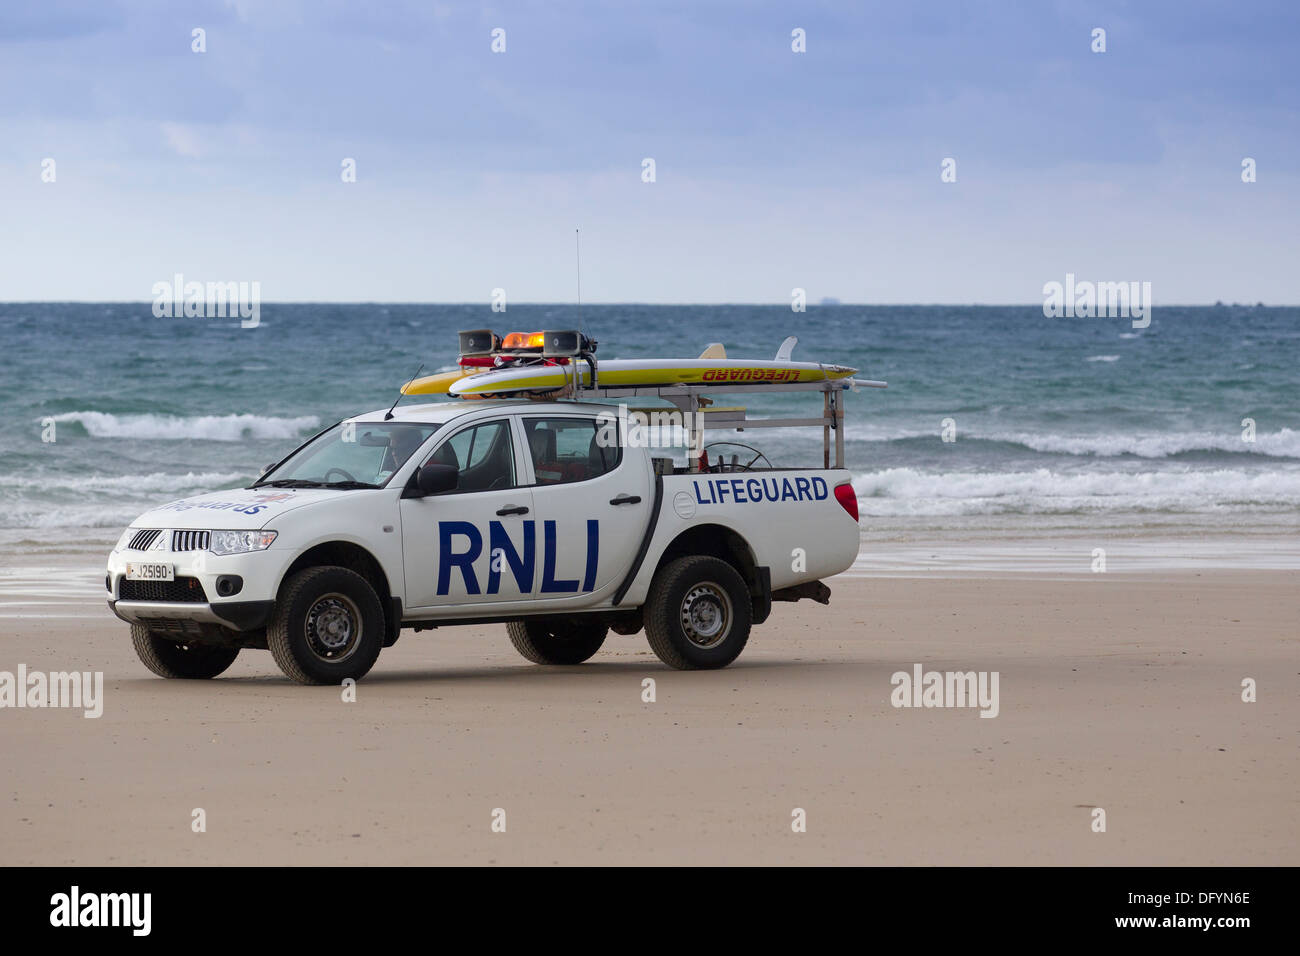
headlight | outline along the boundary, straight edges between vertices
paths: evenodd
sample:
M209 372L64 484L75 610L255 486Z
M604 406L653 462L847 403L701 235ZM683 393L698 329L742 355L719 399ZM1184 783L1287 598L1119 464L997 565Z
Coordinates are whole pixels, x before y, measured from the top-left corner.
M227 555L264 550L270 546L277 536L276 531L246 531L212 530L209 550L216 555Z
M127 545L137 532L136 529L128 528L122 534L115 545L112 551L117 552L125 549Z

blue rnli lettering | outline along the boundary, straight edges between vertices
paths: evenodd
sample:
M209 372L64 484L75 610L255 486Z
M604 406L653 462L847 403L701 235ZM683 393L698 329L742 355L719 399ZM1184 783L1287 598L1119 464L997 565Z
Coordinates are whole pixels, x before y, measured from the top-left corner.
M587 519L587 548L586 565L582 591L587 592L594 590L599 558L599 521L594 519Z
M482 533L474 523L463 521L438 521L438 572L436 594L443 596L450 594L454 571L459 569L467 595L500 594L504 563L520 594L589 592L595 590L599 564L599 520L589 519L586 523L586 550L583 580L556 579L559 548L557 521L549 520L543 522L542 571L540 585L535 588L537 551L535 521L511 522L510 530L522 523L522 547L517 549L506 525L498 521L489 521L486 588L482 589L474 565L484 554Z
M480 594L477 578L472 565L482 552L482 537L476 526L469 522L461 521L439 521L439 569L437 594L444 595L449 593L451 573L455 567L461 570L467 594L474 595ZM468 549L458 553L453 548L453 537L458 535L466 537L471 541Z
M501 555L510 569L520 593L527 594L532 592L535 572L535 529L532 521L523 522L523 552L522 557L516 550L503 524L493 520L489 527L490 555L487 594L499 594L501 564L496 555Z
M555 520L545 520L544 525L544 552L543 575L540 593L557 593L578 592L579 584L578 580L556 579L557 537L556 524Z

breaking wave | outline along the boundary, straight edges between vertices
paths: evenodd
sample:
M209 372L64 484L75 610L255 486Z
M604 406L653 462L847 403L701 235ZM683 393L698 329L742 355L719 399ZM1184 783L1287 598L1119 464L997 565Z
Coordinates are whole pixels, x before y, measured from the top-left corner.
M1147 512L1152 511L1211 512L1265 509L1293 509L1300 505L1300 470L1257 472L1232 469L1127 473L1062 474L1048 469L989 473L965 472L933 473L903 467L856 475L852 481L864 516L1019 514L1062 514L1113 511Z
M1126 455L1155 459L1200 452L1255 455L1283 458L1300 458L1300 431L1284 428L1272 433L1257 432L1254 442L1243 441L1240 431L1183 431L1081 435L1063 435L1033 432L963 431L958 421L957 444L966 441L994 442L1020 446L1028 451L1080 456L1111 457ZM846 434L851 441L884 442L924 439L940 440L940 428L928 432L849 425Z
M129 438L133 439L237 441L249 438L274 440L296 438L311 430L319 428L320 421L317 416L303 416L284 418L244 414L235 415L182 417L166 415L142 414L118 415L93 411L75 411L52 416L55 423L66 423L84 431L85 435L96 438Z

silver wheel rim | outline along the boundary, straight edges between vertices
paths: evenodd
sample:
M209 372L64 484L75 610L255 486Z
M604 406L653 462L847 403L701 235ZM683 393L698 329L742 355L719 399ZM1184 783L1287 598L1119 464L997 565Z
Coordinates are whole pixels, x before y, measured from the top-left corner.
M715 582L702 582L691 587L683 599L679 617L683 631L690 642L701 649L713 648L725 641L729 634L733 617L733 610L731 600L726 590Z
M345 595L335 592L321 596L315 601L305 616L305 633L308 649L320 660L331 663L337 663L349 657L356 649L359 643L362 628L360 611L355 603Z

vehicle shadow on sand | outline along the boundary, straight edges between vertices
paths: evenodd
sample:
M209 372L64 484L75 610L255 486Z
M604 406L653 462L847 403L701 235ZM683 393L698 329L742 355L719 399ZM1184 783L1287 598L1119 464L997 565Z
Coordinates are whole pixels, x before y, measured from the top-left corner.
M368 685L394 685L464 680L496 680L513 683L534 683L562 678L569 679L580 676L594 681L602 677L616 677L621 680L633 674L638 678L676 676L686 679L711 680L741 673L773 670L784 671L822 666L824 661L737 661L723 669L681 671L666 667L657 661L632 661L589 662L577 665L502 665L467 668L427 669L371 672L361 683Z
M733 679L740 675L765 672L790 673L822 667L835 662L816 660L746 660L741 659L722 669L679 671L664 666L656 660L592 662L569 666L559 665L508 664L372 671L358 683L361 688L395 687L483 681L507 684L537 684L561 679L571 685L576 677L602 687L609 682L601 678L629 679L677 677L686 680L705 682ZM339 685L299 685L276 671L247 675L223 675L210 681L165 681L152 677L134 677L113 681L118 690L159 690L165 687L192 692L204 687L214 690L231 690L237 688L263 689L272 685L337 693Z

